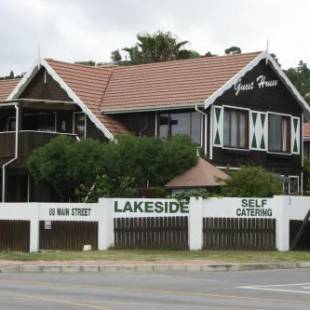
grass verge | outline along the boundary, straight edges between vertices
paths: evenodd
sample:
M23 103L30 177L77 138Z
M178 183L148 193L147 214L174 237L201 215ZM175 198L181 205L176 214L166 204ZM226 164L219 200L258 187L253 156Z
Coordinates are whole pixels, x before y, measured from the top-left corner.
M36 261L40 260L45 261L58 261L79 260L84 261L95 260L111 260L115 261L126 260L140 260L147 261L170 260L209 260L218 262L245 263L260 263L310 261L310 251L283 252L269 251L224 251L207 250L197 251L175 250L123 250L114 249L106 251L74 252L70 251L46 251L38 253L6 252L0 252L0 260Z

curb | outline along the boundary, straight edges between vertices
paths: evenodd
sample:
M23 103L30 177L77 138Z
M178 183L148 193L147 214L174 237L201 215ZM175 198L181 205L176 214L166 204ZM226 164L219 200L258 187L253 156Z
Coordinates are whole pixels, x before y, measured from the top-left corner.
M232 264L210 265L181 265L177 264L171 265L159 264L149 265L108 265L104 266L94 265L82 265L78 266L62 265L22 265L2 267L0 269L0 273L96 273L100 272L105 273L149 273L174 272L218 272L241 271L266 270L279 269L310 268L310 262L299 262L297 263L282 263L260 264Z

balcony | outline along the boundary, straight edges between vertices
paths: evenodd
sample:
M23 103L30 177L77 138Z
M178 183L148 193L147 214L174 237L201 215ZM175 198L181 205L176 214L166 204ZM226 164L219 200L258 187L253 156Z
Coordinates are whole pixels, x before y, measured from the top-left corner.
M44 145L48 143L51 139L60 135L66 135L75 139L77 136L73 134L59 133L55 132L33 131L29 130L24 130L19 132L19 155L18 153L19 158L27 158L32 152L36 148ZM4 159L9 158L13 158L15 155L15 131L10 132L0 132L0 158Z

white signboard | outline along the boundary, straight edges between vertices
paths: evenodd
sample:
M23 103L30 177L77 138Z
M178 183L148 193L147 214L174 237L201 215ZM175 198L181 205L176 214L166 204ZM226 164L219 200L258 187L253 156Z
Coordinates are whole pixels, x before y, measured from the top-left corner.
M113 201L113 209L114 217L155 217L178 216L187 216L189 212L189 203L185 201L180 201L169 199L117 199Z
M269 198L212 198L204 200L203 209L204 217L220 217L245 218L276 218L276 211L274 208L273 199Z

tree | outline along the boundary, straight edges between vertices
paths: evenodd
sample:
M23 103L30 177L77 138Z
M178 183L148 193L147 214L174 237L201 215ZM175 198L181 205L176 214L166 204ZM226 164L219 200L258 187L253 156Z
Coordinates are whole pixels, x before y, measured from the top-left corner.
M287 70L285 72L291 81L305 99L309 102L310 84L310 70L307 65L306 63L301 60L300 60L297 67L295 68L290 68Z
M178 41L177 37L170 32L165 32L159 31L150 35L149 33L143 34L137 34L137 42L134 46L128 47L123 48L124 51L128 53L130 59L129 64L135 64L159 62L170 60L192 58L200 56L198 52L191 50L185 49L184 46L188 44L188 41ZM128 64L128 62L124 62L123 64Z
M83 183L87 188L92 186L96 177L104 172L101 153L104 145L98 141L92 140L85 140L78 142L66 136L60 136L53 139L47 144L42 147L35 149L27 161L27 166L32 176L37 183L44 183L50 185L55 191L61 201L77 201L76 190Z
M309 67L308 69L307 63L303 62L303 60L300 60L297 67L297 72L304 73L308 73L309 71Z
M207 53L206 52L204 56L208 57L215 56L217 55L213 54L209 51Z
M230 48L225 49L225 54L228 55L241 54L241 50L240 47L235 46L231 46Z
M9 74L10 75L0 77L0 80L6 80L20 78L23 76L21 75L15 75L13 70L11 70Z
M27 166L32 176L37 183L44 183L50 185L56 193L61 201L66 201L71 199L73 194L72 191L71 181L67 174L68 158L68 146L69 148L74 141L65 136L61 136L57 138L52 140L47 144L43 147L34 150L27 162Z
M123 176L129 176L136 179L135 185L137 188L144 187L162 187L175 176L180 174L195 165L197 160L196 149L190 138L188 136L178 135L174 136L169 139L160 139L156 137L144 137L138 138L134 136L126 135L117 137L119 143L114 146L118 150L120 161L120 174Z
M185 50L181 50L178 52L177 59L186 59L200 57L200 54L198 52L191 50L183 49Z
M111 52L111 59L113 63L118 64L122 61L122 57L119 50L118 49Z
M188 136L176 136L166 140L154 137L144 137L140 138L128 135L117 136L118 143L104 143L91 139L83 140L79 142L65 136L60 136L53 139L47 144L35 150L31 155L27 163L30 173L36 182L50 185L55 191L61 201L90 201L103 196L132 196L136 194L136 189L151 187L163 187L169 180L193 166L197 160L195 146Z
M96 66L96 62L92 60L88 60L90 61L79 61L75 62L75 64L86 65L84 66L89 66L93 67Z
M231 172L231 177L224 181L225 185L222 189L222 193L224 196L235 197L271 197L282 193L282 183L279 177L261 167L253 166L245 166L240 169L232 173Z

